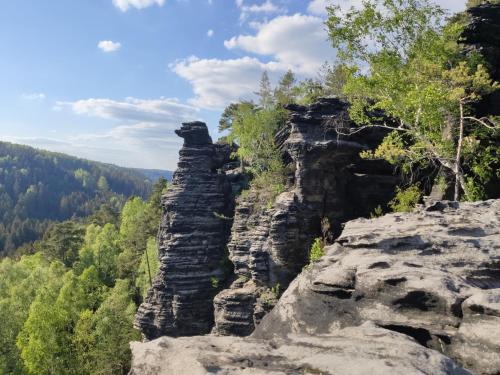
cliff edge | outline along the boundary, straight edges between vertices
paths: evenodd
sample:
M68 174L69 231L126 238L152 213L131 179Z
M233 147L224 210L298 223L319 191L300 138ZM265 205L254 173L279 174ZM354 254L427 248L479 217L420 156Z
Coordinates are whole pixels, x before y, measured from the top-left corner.
M500 199L473 203L439 202L413 213L395 213L376 219L360 219L348 222L342 234L320 261L308 267L293 281L276 306L262 321L249 338L205 336L177 339L165 337L146 343L132 343L133 359L132 374L217 374L300 374L307 373L340 374L498 374L500 370Z

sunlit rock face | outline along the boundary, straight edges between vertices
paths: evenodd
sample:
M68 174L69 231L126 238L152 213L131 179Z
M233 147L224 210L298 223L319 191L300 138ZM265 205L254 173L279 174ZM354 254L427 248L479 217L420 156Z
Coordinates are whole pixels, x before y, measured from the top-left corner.
M146 299L140 307L136 316L135 325L148 340L164 335L175 336L208 333L213 325L213 298L215 294L214 281L223 278L222 262L231 225L222 217L232 217L234 208L230 183L221 169L229 160L230 152L229 146L225 145L213 144L205 124L200 122L184 123L176 133L185 140L181 151L178 166L172 183L162 200L163 212L158 235L160 263L160 273L155 279Z
M259 207L252 192L239 200L235 210L234 221L228 246L231 260L234 264L236 282L215 297L215 327L213 332L217 334L246 336L251 333L260 320L273 306L273 295L269 292L271 288L284 290L308 262L309 250L315 237L324 236L333 239L341 233L341 224L355 217L368 216L379 205L384 206L393 196L398 179L393 175L393 169L384 162L361 160L359 153L380 143L386 133L379 128L366 129L349 136L343 134L352 132L354 125L349 118L346 103L335 98L321 100L310 106L291 105L286 108L290 111L288 124L277 136L289 173L287 190L279 195L271 206Z
M441 201L412 213L394 213L375 219L357 219L346 223L343 233L318 262L302 271L285 292L273 310L264 317L252 335L245 337L207 335L203 336L175 338L164 337L147 343L132 343L132 374L360 374L428 374L443 375L462 374L491 375L500 373L500 199L485 202L463 203Z
M441 352L475 374L498 374L500 370L500 227L500 199L473 203L440 202L414 213L395 213L374 220L358 219L347 223L342 234L321 260L294 280L277 305L261 322L251 337L264 339L300 334L323 335L348 327L355 327L370 322L381 328L410 336L422 346Z

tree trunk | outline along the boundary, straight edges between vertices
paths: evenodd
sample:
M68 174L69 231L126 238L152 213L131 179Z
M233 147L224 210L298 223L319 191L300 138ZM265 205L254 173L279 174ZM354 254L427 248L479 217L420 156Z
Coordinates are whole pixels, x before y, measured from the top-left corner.
M457 147L454 170L455 176L455 183L454 200L457 201L460 199L460 188L461 182L460 163L462 148L464 132L464 112L463 105L464 104L460 103L460 116L459 131L459 135Z

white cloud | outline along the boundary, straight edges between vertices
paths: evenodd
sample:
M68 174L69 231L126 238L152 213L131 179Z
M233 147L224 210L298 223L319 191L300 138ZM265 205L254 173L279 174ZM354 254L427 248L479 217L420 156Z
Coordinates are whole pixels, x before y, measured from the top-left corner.
M344 11L352 7L356 8L360 8L362 5L362 0L312 0L309 4L307 9L309 13L320 16L326 16L327 14L326 7L329 5L336 5L340 6ZM436 4L452 12L456 12L463 11L465 7L466 0L431 0Z
M152 6L156 4L159 6L163 6L165 2L165 0L113 0L113 4L123 12L125 12L131 7L133 7L137 9L141 9Z
M232 101L255 98L253 94L258 88L259 81L263 71L268 71L272 81L276 81L286 70L291 69L300 76L316 76L318 70L325 61L332 61L336 54L329 43L322 18L308 15L297 14L290 16L279 16L268 22L251 24L256 28L255 35L242 35L236 36L224 42L227 49L236 49L262 56L263 58L248 56L232 59L204 59L193 57L177 61L169 66L172 70L191 84L195 97L189 102L196 106L209 109L220 109Z
M309 13L316 15L326 15L327 13L326 8L327 6L332 4L333 3L329 0L314 0L309 3L308 8L307 8Z
M99 41L98 46L102 51L108 53L116 51L120 49L121 47L121 43L117 42L114 42L110 40L102 40L104 41Z
M97 160L122 166L144 168L151 168L175 170L178 158L178 151L182 145L182 140L170 131L152 133L141 139L141 132L134 129L126 129L126 127L118 127L102 134L84 134L60 139L39 137L17 137L7 136L3 137L6 141L29 145L36 148L59 152L91 160ZM152 134L159 137L148 140Z
M182 103L177 99L173 98L147 99L140 99L129 97L122 101L102 98L92 98L70 102L57 102L55 107L70 107L75 113L85 115L107 119L130 122L168 123L175 127L179 125L182 121L192 120L197 114L197 109L191 106Z
M244 21L252 14L257 15L278 13L282 13L286 12L286 9L277 6L270 0L266 0L265 2L258 4L245 5L243 0L236 0L236 4L238 8L240 8L241 12L240 17L240 21Z
M335 53L328 40L323 19L308 15L296 14L291 16L279 16L266 23L261 24L255 35L239 35L224 42L226 48L231 49L239 48L245 51L274 58L278 63L289 66L297 73L312 76L316 74L319 67L326 61L330 61L335 57Z
M44 100L46 97L47 96L43 93L39 93L33 92L35 93L24 93L20 96L24 99L29 100Z
M223 60L219 59L200 59L193 56L170 65L170 68L180 76L191 83L195 96L191 101L192 104L203 108L220 109L232 101L251 98L253 92L257 90L259 81L263 71L267 70L272 77L285 72L288 67L282 64L274 62L264 63L255 58L247 57L236 59Z
M214 35L214 31L211 29L210 28L207 32L207 36L210 37L212 37Z
M200 120L198 109L192 106L181 103L178 99L172 98L147 99L129 98L122 100L115 100L103 98L90 98L71 102L57 102L56 106L59 110L68 109L72 110L75 114L100 118L112 121L106 129L92 133L82 133L70 136L60 140L34 139L26 143L43 147L54 150L92 159L96 159L121 165L154 168L174 168L177 160L177 153L183 141L175 135L174 130L180 127L181 122Z

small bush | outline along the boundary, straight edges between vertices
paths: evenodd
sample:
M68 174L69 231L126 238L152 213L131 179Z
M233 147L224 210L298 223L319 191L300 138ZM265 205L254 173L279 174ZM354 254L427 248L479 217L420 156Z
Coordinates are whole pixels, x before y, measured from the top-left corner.
M411 185L406 189L402 190L399 186L396 190L396 196L389 202L389 206L393 212L411 212L416 206L421 199L422 193L418 185Z
M271 291L273 295L274 295L276 299L278 299L280 295L280 284L278 283L273 287L272 286Z
M219 288L220 282L219 278L215 277L211 277L210 279L211 283L211 285L214 289L218 289Z
M383 215L383 210L381 206L379 204L374 210L371 214L370 212L370 218L372 219L380 217Z
M311 264L317 261L324 255L325 255L324 249L324 245L321 239L322 238L316 238L314 241L310 251L309 259Z

